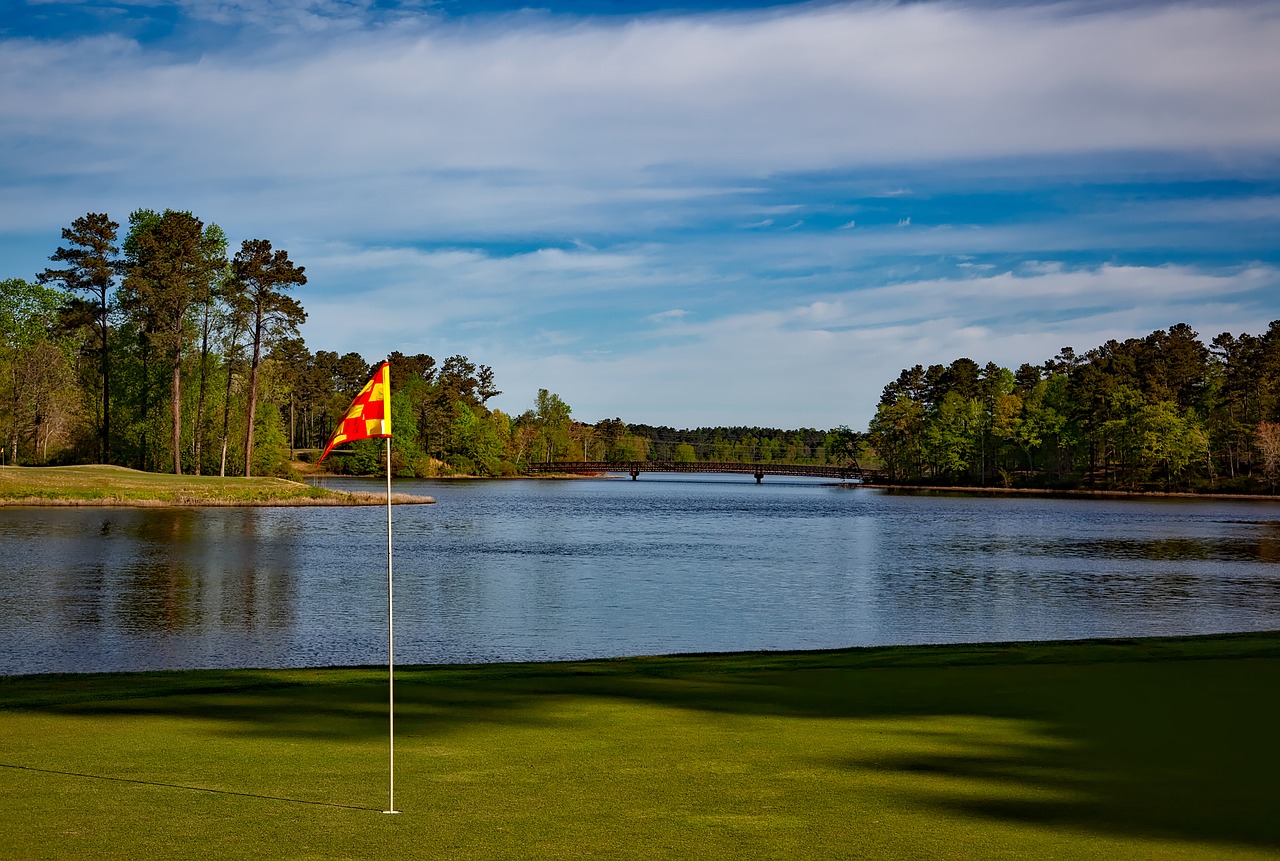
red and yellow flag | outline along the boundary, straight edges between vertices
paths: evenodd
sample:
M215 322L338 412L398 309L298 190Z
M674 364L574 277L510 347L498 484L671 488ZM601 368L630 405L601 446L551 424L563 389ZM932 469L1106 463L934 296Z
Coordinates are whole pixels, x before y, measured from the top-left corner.
M354 400L329 441L318 463L322 462L336 445L367 438L386 438L391 436L390 379L389 363L384 362Z

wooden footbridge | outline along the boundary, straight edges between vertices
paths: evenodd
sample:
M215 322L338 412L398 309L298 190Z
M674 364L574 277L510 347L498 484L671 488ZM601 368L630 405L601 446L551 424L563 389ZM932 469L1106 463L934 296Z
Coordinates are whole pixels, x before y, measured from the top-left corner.
M527 471L534 474L593 474L626 473L635 481L644 472L683 473L726 473L751 475L761 484L766 475L817 477L844 481L873 482L879 476L876 472L860 468L856 462L845 466L770 463L705 462L651 461L614 462L578 462L530 463Z

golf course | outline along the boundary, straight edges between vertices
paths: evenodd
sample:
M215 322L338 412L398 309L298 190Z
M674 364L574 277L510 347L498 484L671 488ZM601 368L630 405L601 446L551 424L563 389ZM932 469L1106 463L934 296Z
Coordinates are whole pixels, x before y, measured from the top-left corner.
M386 504L386 494L331 490L281 478L261 477L188 476L151 473L112 465L94 464L58 467L0 467L0 505L48 506L206 507L277 506L337 506ZM396 503L432 503L434 499L394 493L392 501Z
M387 669L231 670L131 674L0 677L0 856L7 859L270 858L462 858L1256 859L1280 857L1279 632L1190 638L874 648L841 651L656 657L569 663L407 667L396 670L394 815L388 815Z

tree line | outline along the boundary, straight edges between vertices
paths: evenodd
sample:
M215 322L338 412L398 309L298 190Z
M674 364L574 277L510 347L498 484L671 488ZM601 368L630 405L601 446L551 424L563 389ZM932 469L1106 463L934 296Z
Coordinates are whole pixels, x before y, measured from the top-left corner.
M105 213L88 213L63 230L49 267L31 279L5 279L0 307L0 461L12 464L105 463L180 474L290 475L298 461L314 460L353 397L376 367L359 354L310 349L298 331L307 314L293 292L307 284L305 269L266 239L248 239L231 255L224 230L186 211L133 211L124 229ZM619 417L590 424L574 419L570 406L554 393L539 389L531 407L515 417L487 405L498 392L492 369L458 354L445 359L392 352L392 470L397 476L518 475L531 462L669 460L834 463L850 453L848 431L717 428L682 430L624 423ZM325 465L338 473L373 474L383 469L380 444L365 440L332 455Z
M636 424L628 426L630 433L644 442L637 452L648 456L634 458L618 457L619 461L628 459L683 462L778 463L824 465L829 464L846 465L856 456L858 436L845 427L828 430L808 428L788 429L757 427L706 427L678 430L670 427Z
M12 464L106 463L180 474L290 475L297 456L322 446L353 397L374 369L360 354L309 349L298 331L307 314L292 292L307 284L305 269L266 239L248 239L231 255L223 229L186 211L133 211L125 228L104 213L88 213L61 231L62 242L50 256L52 265L31 279L9 278L0 287L0 462ZM529 434L513 434L509 419L484 405L495 394L492 369L455 355L437 367L433 357L395 354L396 471L404 476L456 471L513 472L512 440L530 446ZM369 458L359 447L337 463L341 470L362 472Z
M8 463L111 463L176 473L273 473L281 471L283 442L279 416L268 401L279 376L267 363L272 350L297 334L306 312L287 291L306 283L305 270L265 239L246 240L231 258L223 229L184 211L139 209L130 215L126 232L105 213L88 213L62 230L62 244L49 256L53 265L32 279L6 279L0 304L0 418Z
M1220 334L1207 345L1185 324L1079 353L1065 346L1053 358L1012 370L962 357L947 365L913 366L887 384L865 434L847 429L712 427L683 430L611 419L582 423L560 396L542 388L526 411L512 416L487 405L499 393L492 369L464 357L392 354L392 469L397 476L517 475L534 462L712 461L847 465L858 459L895 482L993 486L1139 488L1273 492L1280 475L1280 320L1261 334ZM291 475L298 461L314 460L349 403L376 367L359 354L310 349L298 331L307 314L293 292L307 284L305 269L266 239L245 240L232 255L223 229L188 212L137 210L124 230L104 213L88 213L63 230L49 267L31 279L10 278L0 287L0 462L12 464L107 463L182 474ZM382 470L381 445L366 440L331 456L325 465L338 472L373 474Z
M1139 338L1112 340L1079 354L1069 346L1039 364L1024 364L1014 370L961 357L948 365L915 366L904 370L884 388L865 440L891 479L898 482L1067 488L1078 487L1240 492L1273 491L1280 474L1280 321L1274 321L1262 335L1221 333L1206 345L1186 323Z

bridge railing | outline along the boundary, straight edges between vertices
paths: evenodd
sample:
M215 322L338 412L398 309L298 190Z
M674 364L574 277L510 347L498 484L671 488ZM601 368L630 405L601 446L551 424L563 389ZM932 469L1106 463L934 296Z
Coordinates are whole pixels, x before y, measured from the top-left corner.
M696 473L725 473L754 475L758 482L764 475L820 477L844 480L856 479L866 481L874 480L875 474L860 468L856 463L844 466L830 465L769 463L659 461L598 462L578 461L574 462L530 463L527 468L530 473L569 473L582 474L625 473L634 477L643 472Z

